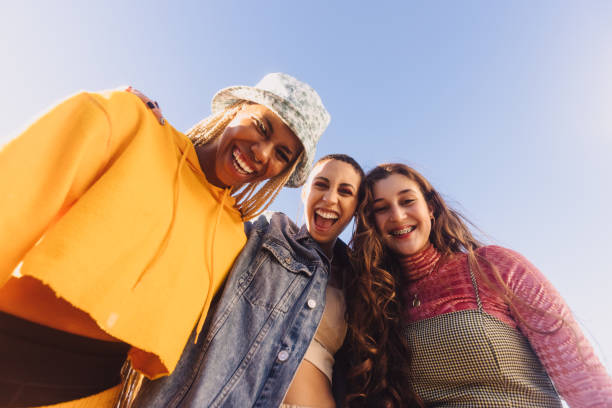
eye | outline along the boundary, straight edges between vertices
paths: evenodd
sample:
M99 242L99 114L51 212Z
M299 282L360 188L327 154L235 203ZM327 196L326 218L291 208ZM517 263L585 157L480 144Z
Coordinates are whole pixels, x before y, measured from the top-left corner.
M416 199L404 199L406 200L402 200L401 203L403 205L408 205L412 204L415 200Z
M319 188L324 189L328 187L326 183L322 181L317 181L313 183L314 186Z
M340 190L339 188L339 193L346 196L352 196L353 194L352 190L347 188L341 188Z
M290 158L288 154L282 149L277 149L277 154L280 160L286 163L290 162Z
M261 133L265 136L267 136L267 129L262 119L254 115L251 115L251 117L256 126Z
M382 213L388 209L388 207L386 206L381 206L373 208L373 212L376 214Z

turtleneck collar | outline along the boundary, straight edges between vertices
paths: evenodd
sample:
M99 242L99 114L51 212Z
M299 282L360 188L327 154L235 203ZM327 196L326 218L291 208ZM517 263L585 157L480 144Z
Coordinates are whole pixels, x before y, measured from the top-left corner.
M430 242L424 249L414 254L405 256L400 254L398 258L404 277L410 280L418 280L428 275L433 271L441 256L437 249Z

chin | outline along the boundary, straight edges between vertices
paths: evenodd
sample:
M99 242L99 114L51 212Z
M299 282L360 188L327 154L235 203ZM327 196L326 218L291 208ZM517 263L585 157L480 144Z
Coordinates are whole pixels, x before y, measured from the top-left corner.
M399 247L395 246L396 247L390 247L391 250L398 255L403 256L410 256L416 254L420 250L413 247L405 247L403 246Z

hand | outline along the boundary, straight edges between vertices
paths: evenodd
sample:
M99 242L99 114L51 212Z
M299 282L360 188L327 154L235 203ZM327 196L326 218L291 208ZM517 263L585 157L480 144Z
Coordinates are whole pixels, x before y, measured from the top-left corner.
M130 86L125 90L137 96L138 96L153 113L160 123L161 125L165 125L165 120L163 117L161 110L157 101L153 101L145 95L139 91Z

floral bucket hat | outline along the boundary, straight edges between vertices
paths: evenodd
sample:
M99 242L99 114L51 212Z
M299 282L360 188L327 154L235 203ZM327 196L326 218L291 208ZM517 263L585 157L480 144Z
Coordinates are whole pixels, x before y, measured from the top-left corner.
M315 154L317 143L330 121L330 115L324 106L317 92L308 85L287 74L281 73L269 73L255 86L234 86L225 88L217 92L212 99L212 113L217 113L241 100L251 101L265 106L279 116L284 123L292 130L301 142L304 148L304 153L300 162L290 177L286 185L290 187L298 187L304 184L311 169Z

